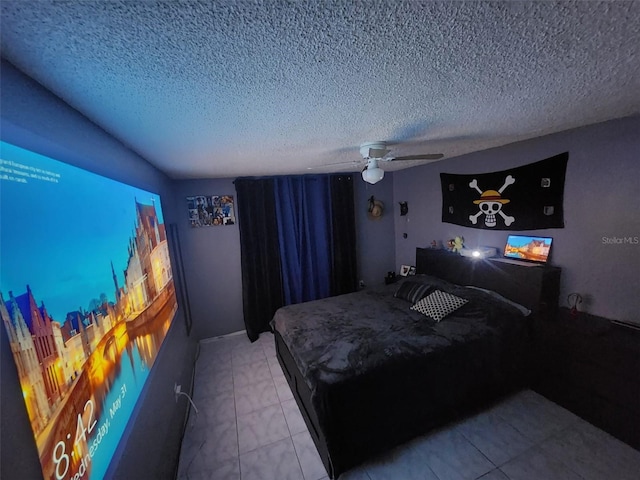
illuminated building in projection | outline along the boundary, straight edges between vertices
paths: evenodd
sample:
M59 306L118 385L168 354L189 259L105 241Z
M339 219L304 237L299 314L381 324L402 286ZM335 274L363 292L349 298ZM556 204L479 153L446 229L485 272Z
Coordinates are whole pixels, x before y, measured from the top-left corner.
M91 348L89 336L87 332L87 327L84 322L85 319L81 309L67 313L63 328L63 336L67 345L73 339L72 351L74 360L73 363L81 368L84 363L89 357L91 353Z
M124 312L127 317L133 312L138 312L143 311L148 301L147 289L145 288L144 275L138 249L138 243L135 238L131 238L129 248L129 256L125 273L125 277L128 302L130 308Z
M64 389L69 386L74 377L69 350L65 344L61 329L60 322L52 321L53 336L58 354L58 359L56 367L58 374L64 384Z
M46 309L43 304L39 308L29 285L26 285L27 291L23 294L14 297L10 291L10 299L18 307L27 326L32 335L37 356L40 363L44 380L45 390L49 405L53 406L59 401L61 394L60 386L62 379L56 369L56 364L58 360L58 353L55 344L53 333L52 321L48 314Z
M14 357L29 418L35 433L40 432L45 426L51 412L47 399L43 375L37 355L32 335L11 292L9 301L6 303L0 291L0 313L8 335L11 350Z
M136 218L135 234L129 244L129 256L125 273L125 279L127 287L127 296L133 312L140 312L146 308L171 280L172 276L165 226L159 222L155 205L147 205L136 201Z

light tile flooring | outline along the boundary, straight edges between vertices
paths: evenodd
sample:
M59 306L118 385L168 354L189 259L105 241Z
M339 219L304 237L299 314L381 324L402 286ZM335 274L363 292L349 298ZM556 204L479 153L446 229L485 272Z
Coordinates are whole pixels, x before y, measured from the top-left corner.
M640 478L640 453L534 392L527 390L510 397L486 411L430 433L342 475L339 480L461 480L465 479L500 480L636 480ZM305 480L325 480L327 475L276 358L273 335L265 333L252 345L244 334L202 342L196 366L194 398L199 414L191 412L182 445L178 479Z

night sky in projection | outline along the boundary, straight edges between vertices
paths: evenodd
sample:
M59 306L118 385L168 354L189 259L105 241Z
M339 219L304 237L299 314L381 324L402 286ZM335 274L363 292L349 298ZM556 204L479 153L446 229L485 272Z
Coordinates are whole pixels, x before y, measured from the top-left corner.
M104 293L111 302L115 301L115 290L111 269L112 261L120 287L124 286L124 271L127 265L129 240L133 237L136 222L135 201L150 205L155 201L159 221L163 223L159 196L97 175L5 143L0 141L0 288L6 302L11 290L16 297L26 292L26 284L30 285L38 306L42 300L53 319L62 323L68 312L82 308L86 310L91 300Z

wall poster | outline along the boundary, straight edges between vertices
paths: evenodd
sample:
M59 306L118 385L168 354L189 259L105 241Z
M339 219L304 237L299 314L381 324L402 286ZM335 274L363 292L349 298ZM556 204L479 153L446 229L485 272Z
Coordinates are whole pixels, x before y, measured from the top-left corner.
M233 196L227 195L202 196L187 197L187 202L189 214L189 220L191 227L197 228L198 227L224 225L231 225L235 224L234 204Z

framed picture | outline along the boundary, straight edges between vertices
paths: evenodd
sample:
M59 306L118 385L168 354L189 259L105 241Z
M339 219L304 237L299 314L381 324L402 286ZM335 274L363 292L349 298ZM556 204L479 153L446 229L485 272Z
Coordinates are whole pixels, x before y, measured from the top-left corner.
M233 196L226 195L220 196L215 195L213 196L201 196L187 197L187 202L189 214L189 222L192 227L214 226L221 225L235 225L235 218L233 204Z
M416 267L414 266L410 266L409 269L408 275L411 276L415 275L416 273Z
M411 269L412 268L408 265L401 265L400 274L402 276L408 276Z

